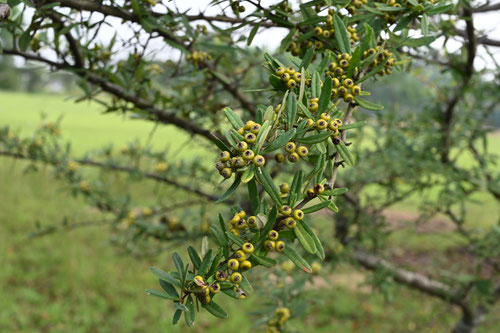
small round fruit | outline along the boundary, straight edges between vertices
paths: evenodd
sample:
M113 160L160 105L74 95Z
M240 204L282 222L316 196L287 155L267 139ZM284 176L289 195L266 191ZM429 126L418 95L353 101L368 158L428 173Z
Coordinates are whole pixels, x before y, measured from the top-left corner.
M297 149L297 153L301 158L305 158L308 154L309 152L307 147L305 146L299 146Z
M318 121L317 119L316 125L316 129L318 130L322 130L326 129L326 128L328 124L324 119L319 119Z
M198 275L199 276L195 276L193 280L194 283L199 286L203 286L204 284L204 279L203 277Z
M314 34L317 36L321 36L323 32L323 29L320 27L315 27L314 30Z
M256 228L257 226L257 220L256 216L250 216L247 220L247 225L251 228Z
M297 72L293 74L293 78L296 82L300 82L302 78L302 74L298 72Z
M220 161L217 161L215 165L216 169L220 171L227 167L228 166L224 163Z
M276 241L278 239L279 235L279 233L275 230L270 230L268 234L268 238L273 241Z
M334 131L338 129L338 125L336 121L334 120L333 120L329 122L328 127L329 130Z
M254 165L256 165L258 167L263 167L265 164L265 158L261 155L256 155L253 159L252 161Z
M354 83L352 79L348 78L343 81L343 85L348 88L349 88L353 87Z
M244 159L240 157L235 157L237 158L232 159L231 164L233 167L238 168L242 167L246 165L246 163Z
M226 179L230 178L232 175L232 170L229 168L225 168L220 171L220 175Z
M280 209L280 213L283 215L288 216L292 213L292 209L291 207L287 205L283 205Z
M280 185L280 192L283 194L285 194L289 192L290 188L289 184L287 183L285 183Z
M275 242L270 240L266 240L264 243L264 248L269 251L271 251L275 249Z
M291 217L287 217L289 218L285 219L285 224L288 228L292 229L296 227L296 221Z
M295 152L294 152L288 155L288 161L292 163L294 163L298 161L299 159L299 155Z
M316 194L322 194L325 190L324 186L321 184L317 184L314 186L314 190Z
M321 119L323 119L328 122L329 120L330 122L331 117L330 115L326 113L322 113L320 116Z
M287 68L286 71L288 74L292 75L296 73L296 70L292 67L291 66Z
M275 156L275 158L276 162L281 163L284 161L285 157L282 153L277 153Z
M351 89L351 91L352 95L357 96L361 93L361 88L358 86L353 86Z
M258 134L261 128L261 125L256 123L251 127L250 131L255 134Z
M239 266L239 262L238 260L233 258L234 259L229 259L228 264L228 268L233 271L234 271L238 270Z
M249 243L244 243L242 246L242 251L247 254L250 254L254 252L254 248L253 244Z
M248 144L246 142L242 141L240 143L239 141L237 145L236 146L236 150L240 152L242 152L246 150L247 150L248 146Z
M293 211L293 215L294 219L299 221L303 219L304 218L304 214L302 210L298 209L297 209Z
M291 79L287 81L287 86L291 89L295 87L296 87L297 84L295 80Z
M235 224L242 219L241 218L239 215L235 215L235 217L234 215L230 222L232 226L233 225L237 225Z
M220 290L220 285L217 283L212 284L209 288L210 292L213 294L217 294L221 289Z
M248 160L246 161L251 160L255 157L255 153L251 150L247 150L245 151L244 151L242 155L243 159Z
M246 212L242 210L240 211L239 211L236 215L243 219L244 218L246 217Z
M313 188L310 188L306 190L306 193L309 198L313 198L317 195L316 194Z
M343 97L344 102L347 103L352 103L354 99L353 95L349 93L347 94Z
M250 120L246 122L244 128L246 130L250 130L252 127L253 126L256 124L254 121Z
M246 222L246 220L242 219L239 220L239 221L235 223L235 227L240 230L245 229L247 225Z
M230 153L228 151L224 151L220 153L219 157L219 161L224 162L226 162L230 160Z
M256 142L257 136L253 133L247 133L245 136L245 141L248 143L252 144Z
M239 283L242 281L242 275L240 273L236 272L232 273L230 278L231 282L238 284Z
M283 252L285 249L285 243L282 241L277 241L275 245L275 248L277 252Z
M337 128L340 128L341 127L343 123L341 119L340 118L336 118L332 121L335 121L337 125Z
M312 127L314 124L314 120L309 118L306 120L306 124L305 127L308 128Z
M234 253L233 257L240 262L242 262L246 260L246 254L243 250L239 250Z
M290 74L286 73L283 73L280 77L281 80L285 82L289 81L290 79Z
M285 151L288 153L293 153L295 151L296 147L295 143L291 142L288 142L285 146Z
M240 269L244 271L249 271L247 270L251 269L252 265L250 261L246 260L244 261L240 264Z
M220 270L216 272L215 277L217 281L225 281L227 277L227 276L225 271Z
M283 67L279 67L275 70L275 74L279 76L280 76L285 73L285 68Z
M317 102L310 102L308 106L308 110L311 112L315 112L317 111L319 106Z

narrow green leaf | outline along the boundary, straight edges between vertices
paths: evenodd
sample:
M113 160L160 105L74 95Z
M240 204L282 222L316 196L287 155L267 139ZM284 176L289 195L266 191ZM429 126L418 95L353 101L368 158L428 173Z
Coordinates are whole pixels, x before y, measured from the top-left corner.
M186 324L188 327L192 327L194 325L196 313L194 302L191 295L190 294L187 298L186 305L188 309L188 310L185 314L185 320Z
M209 268L210 267L215 256L212 256L212 250L210 249L204 257L202 262L200 266L198 274L202 276L204 276L206 272Z
M304 214L309 214L320 210L328 206L329 203L327 202L323 202L303 209Z
M259 197L257 185L257 184L254 178L252 180L248 182L248 189L250 202L253 213L255 216L258 212L259 202Z
M282 201L280 195L280 193L274 182L268 172L266 168L259 168L257 172L256 173L257 178L264 188L264 189L275 203L280 206L282 205Z
M212 301L207 304L202 304L202 308L203 307L210 313L216 317L221 318L227 318L228 316L227 312L225 310L212 300Z
M287 123L289 127L292 127L295 122L295 120L297 112L297 99L296 94L292 93L288 95L287 103L286 103Z
M231 232L229 231L227 232L226 233L227 237L234 243L238 245L238 246L242 246L244 243L244 241L239 237L238 237Z
M361 127L367 124L367 122L368 121L365 120L361 121L343 125L338 129L342 130L347 130Z
M179 299L179 295L177 291L174 286L170 283L162 279L159 279L159 282L161 286L168 295L173 299L177 300Z
M174 325L176 325L178 322L183 312L184 311L178 310L176 310L173 316L172 323Z
M323 191L322 196L338 196L343 194L349 191L348 190L347 188L335 188L335 189Z
M301 64L299 68L302 68L307 69L307 68L311 62L313 57L315 48L314 47L310 47L306 52L302 60ZM305 80L305 77L304 78Z
M225 233L222 232L218 226L214 225L212 225L211 227L210 225L210 230L212 233L212 234L219 245L220 246L222 247L226 247L228 245L228 241L226 235L225 237Z
M149 295L165 299L173 300L177 300L177 298L174 298L167 294L161 291L152 289L146 289L146 293Z
M170 274L158 268L152 267L150 267L151 272L157 277L162 280L164 280L174 285L175 286L180 287L180 284L178 280L176 279Z
M307 233L302 226L303 222L299 222L295 228L293 229L295 234L295 235L305 250L313 255L316 251L316 247L314 241Z
M232 185L226 191L216 202L217 203L223 202L224 201L230 197L233 192L237 189L241 182L241 176L239 176L237 175Z
M250 32L249 36L247 40L247 46L250 46L255 36L258 31L259 27L260 29L261 22L258 22L252 29Z
M307 223L304 222L303 225L304 230L308 233L311 238L313 239L317 249L316 254L321 260L324 260L325 256L325 253L324 248L320 240L316 234Z
M297 267L301 269L307 273L312 273L312 271L311 267L307 261L299 254L291 244L286 244L285 250L283 252Z
M228 107L227 106L224 110L226 117L231 124L235 130L237 130L242 127L244 127L244 124L240 117L231 109Z
M347 33L347 30L342 20L339 16L335 14L333 18L333 22L335 33L335 37L339 47L341 53L351 53L350 44L350 39Z
M358 105L366 109L376 111L382 110L384 107L381 105L370 102L363 99L357 96L355 96L354 99ZM344 129L346 128L341 128Z
M327 77L321 89L321 92L318 104L317 117L315 118L319 118L320 115L327 110L328 106L329 103L331 99L332 89L332 81L331 77Z
M343 159L351 166L352 166L356 163L354 163L354 159L348 148L346 147L344 142L339 142L341 143L335 146L335 147Z
M198 270L201 263L201 259L198 254L196 250L191 246L189 246L188 249L188 254L192 262L194 267Z
M277 260L271 258L258 255L254 254L253 253L251 258L252 258L261 265L269 268L274 266L277 262Z

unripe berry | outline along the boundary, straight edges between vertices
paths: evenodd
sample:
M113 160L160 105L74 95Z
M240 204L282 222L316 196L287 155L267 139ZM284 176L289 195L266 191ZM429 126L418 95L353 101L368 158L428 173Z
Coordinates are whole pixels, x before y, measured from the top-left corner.
M317 119L316 125L316 129L318 130L322 130L326 129L326 128L328 124L324 119L319 119L318 121Z
M293 211L293 215L294 219L299 221L303 219L304 218L304 214L302 210L298 209L297 209Z
M306 190L306 194L309 198L313 198L317 195L316 194L313 188L310 188Z
M334 120L333 120L329 122L328 127L329 130L334 131L338 129L338 125L336 121Z
M290 74L286 73L283 73L280 77L281 80L285 82L288 82L286 81L290 80Z
M224 163L220 161L217 161L215 165L216 169L220 171L227 167L228 166Z
M310 102L308 106L308 110L312 112L313 112L317 111L319 106L318 103L314 102Z
M309 152L307 147L305 146L301 146L297 148L297 153L301 158L305 158L308 154Z
M349 61L345 59L343 59L339 61L339 65L343 68L345 68L349 67Z
M291 153L295 151L296 147L295 143L291 142L288 142L285 146L285 150L287 153Z
M332 62L328 65L330 66L328 67L330 71L334 71L337 66L338 66L336 62Z
M326 30L324 30L322 34L322 37L327 39L328 38L330 37L330 31Z
M235 228L231 228L229 231L233 234L238 237L240 237L241 234L240 234L239 230Z
M340 86L340 82L338 78L333 78L332 81L332 86L336 88Z
M210 292L213 294L217 294L220 290L220 285L217 283L212 284L209 288Z
M326 113L322 113L320 116L321 119L323 119L328 122L328 120L329 122L331 117L330 115Z
M348 92L347 88L346 88L343 86L342 86L338 88L338 94L341 96L345 96Z
M285 224L288 228L292 229L296 227L296 221L291 217L289 217L285 219Z
M227 276L225 271L220 270L216 272L215 277L217 281L225 281L227 277Z
M354 99L353 95L349 93L347 94L343 97L344 102L348 103L352 103Z
M305 127L308 128L309 128L314 125L314 120L309 118L306 120L306 124Z
M300 82L302 78L302 74L298 72L297 72L293 74L293 78L296 82Z
M219 160L222 162L226 162L230 160L230 153L228 151L224 151L222 152L221 152L219 156Z
M283 205L280 209L280 213L283 215L288 216L292 213L292 209L291 207L287 205Z
M324 30L320 27L315 27L314 30L314 34L317 36L321 36L323 31Z
M337 128L340 128L341 127L343 123L341 119L340 118L336 118L332 121L335 121L337 125Z
M279 67L275 70L275 74L279 76L280 76L285 73L285 68L281 67Z
M243 219L240 220L235 223L235 227L240 230L245 229L246 227L246 221Z
M241 282L242 280L242 275L240 273L236 272L232 273L230 278L232 282L237 284Z
M203 304L207 304L211 302L211 297L208 295L204 295L201 300L201 301Z
M242 210L240 211L236 214L236 215L240 217L241 218L245 218L246 216L246 212Z
M257 134L258 134L261 128L261 125L256 123L250 128L252 129L250 129L252 133Z
M287 86L292 89L292 88L296 87L297 84L295 80L291 79L287 81Z
M325 190L324 186L321 184L317 184L314 186L314 190L316 194L322 194Z
M252 265L250 261L246 260L244 261L240 264L240 269L244 271L249 271L247 270L251 269Z
M237 130L238 134L242 135L242 137L245 133L245 129L243 128L244 127L240 128Z
M250 130L252 127L253 126L256 124L254 121L250 120L246 122L244 128L246 130Z
M228 268L233 271L234 271L238 270L239 266L239 262L238 260L233 258L234 259L229 259L228 264Z
M275 158L276 162L281 163L283 162L285 158L283 154L281 153L277 153L275 156Z
M247 254L250 254L254 252L254 246L250 243L244 243L242 246L242 251Z
M242 141L240 142L238 142L236 146L236 150L240 152L242 152L246 150L247 150L248 146L248 144L246 142Z
M243 159L248 160L252 160L254 158L255 154L252 150L248 150L244 151L242 155L243 157Z
M299 155L295 152L294 152L288 155L288 161L292 163L294 163L298 161L299 159Z
M268 234L268 238L273 241L277 240L279 236L279 233L275 230L270 230Z
M257 138L255 134L253 133L247 133L245 136L245 140L246 142L251 144L255 143Z
M241 220L241 217L239 215L235 215L235 217L234 215L230 222L232 225L236 225L237 222Z
M249 228L256 228L257 226L257 218L254 216L250 216L247 220L247 224Z
M199 286L203 286L205 285L204 283L204 279L203 277L198 275L199 276L195 276L193 280L194 283Z
M252 161L254 165L256 165L258 167L263 167L265 164L265 158L261 155L256 155L253 159Z
M232 170L229 168L225 168L220 171L220 175L226 179L230 178L232 175Z
M266 240L264 243L264 248L269 251L271 251L275 249L275 242L270 240Z
M290 188L289 184L287 183L285 183L280 185L280 192L283 194L285 194L289 192Z
M246 163L243 158L239 157L238 157L231 159L231 165L236 168L238 168L242 167L246 165Z
M277 241L275 245L275 248L277 252L283 252L285 249L285 243L282 241Z
M343 84L344 86L349 88L353 86L354 84L353 80L349 78L347 80L346 78L343 82Z
M246 259L246 254L243 250L239 250L234 253L233 257L240 262L245 261Z

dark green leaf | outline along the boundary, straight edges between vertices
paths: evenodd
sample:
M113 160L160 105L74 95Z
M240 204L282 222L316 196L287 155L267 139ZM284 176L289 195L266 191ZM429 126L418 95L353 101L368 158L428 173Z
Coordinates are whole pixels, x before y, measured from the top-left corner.
M352 166L355 164L354 159L348 148L346 147L344 142L339 142L341 143L335 146L337 150L341 156L348 164Z
M335 33L335 37L339 47L341 53L351 53L350 46L350 39L347 33L347 30L342 20L339 16L335 14L333 18L333 22Z
M227 318L228 316L227 312L225 312L225 310L212 300L210 303L201 305L206 309L206 310L216 317L221 318Z
M261 152L264 154L270 153L282 147L291 140L294 136L296 132L295 128L292 128L292 129L284 133L278 135L278 137Z
M358 105L364 108L369 110L378 111L384 108L382 105L377 104L367 101L363 99L358 96L355 96L354 99ZM344 129L346 128L341 128Z
M195 318L196 314L194 302L191 295L189 295L186 302L186 305L188 309L188 312L185 313L185 320L186 324L188 327L192 327L195 321Z
M248 182L248 189L250 202L253 213L255 216L258 212L259 202L259 195L257 185L257 184L254 178L252 180Z
M231 109L227 107L224 110L224 112L228 120L231 124L235 130L237 130L242 127L244 127L244 124L240 117Z
M304 214L309 214L320 210L328 206L329 203L327 202L323 202L303 209Z
M295 250L291 244L286 244L285 250L283 252L295 265L307 273L312 273L312 271L311 267L307 261Z
M173 300L177 300L177 298L174 298L167 294L162 291L151 289L146 289L146 293L149 295L165 299Z
M193 265L196 269L199 269L201 263L201 259L198 254L196 250L191 246L189 246L188 249L188 253Z
M295 235L305 250L313 255L316 251L316 247L314 241L304 229L303 226L303 222L299 222L295 228L293 229L295 234Z
M252 29L247 40L247 46L250 46L255 36L258 31L259 27L260 29L261 22L260 22L256 24Z
M176 325L178 322L183 312L184 311L178 310L176 310L173 316L172 323L174 325Z
M174 285L175 286L180 287L180 284L178 280L176 279L170 274L160 269L154 267L150 267L151 272L157 277L160 279L164 280Z
M216 202L217 203L223 202L224 201L230 197L233 192L237 189L241 182L241 176L237 175L232 185L226 191Z
M328 106L329 103L331 99L332 89L332 79L329 77L327 77L321 89L321 92L318 104L317 117L315 118L319 118L319 115L327 110Z
M367 124L367 121L365 120L361 121L348 124L343 124L340 128L340 130L347 130L361 127Z

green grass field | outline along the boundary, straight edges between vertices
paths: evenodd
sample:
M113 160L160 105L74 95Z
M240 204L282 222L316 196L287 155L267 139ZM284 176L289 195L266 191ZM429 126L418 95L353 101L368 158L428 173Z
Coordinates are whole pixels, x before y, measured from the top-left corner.
M172 308L170 303L145 295L145 288L158 288L156 279L148 270L149 266L168 267L171 253L165 252L153 257L137 259L129 256L110 244L108 229L103 226L89 227L33 239L27 239L28 233L34 230L35 222L58 223L63 215L69 216L77 222L100 217L81 200L69 197L64 189L65 183L51 177L50 168L43 168L37 173L23 174L23 168L27 163L0 157L0 310L0 332L186 332L187 328L183 323L173 328L171 324ZM291 326L298 331L326 332L447 332L460 316L456 310L442 302L401 287L394 288L392 302L386 301L381 294L372 292L363 282L369 275L342 264L334 272L325 274L328 287L321 280L311 288L309 295L320 302L311 309L308 317L291 320ZM57 96L0 92L0 125L9 125L14 131L26 134L38 125L40 112L46 112L52 119L64 114L62 125L64 135L71 138L76 154L110 142L120 147L136 137L142 139L153 129L150 123L120 119L113 115L100 115L98 106L85 103L77 104ZM244 301L227 300L223 302L231 317L224 321L217 320L205 313L199 315L193 332L259 332L251 327L253 319L246 314L254 310L260 300L251 297ZM161 147L167 145L174 149L181 147L190 138L172 127L162 126L155 135L154 146ZM139 189L143 201L154 200L150 184L146 182ZM498 332L498 322L490 321L477 332L484 333ZM203 154L203 150L182 150L179 157L192 157ZM415 239L411 246L426 249L435 242L434 238L420 243ZM485 211L479 207L472 211L471 219L478 218ZM397 208L403 210L411 208L411 202ZM496 211L487 204L489 210Z

